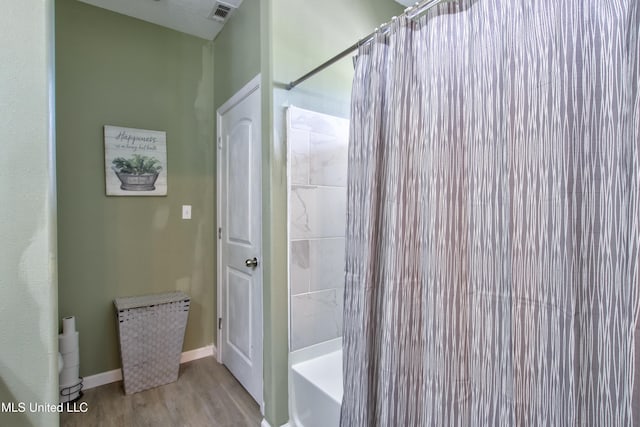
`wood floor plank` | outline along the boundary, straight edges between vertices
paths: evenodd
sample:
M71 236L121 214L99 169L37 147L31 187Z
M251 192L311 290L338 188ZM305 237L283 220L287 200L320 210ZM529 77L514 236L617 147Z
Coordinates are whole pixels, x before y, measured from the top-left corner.
M255 427L260 425L262 418L257 404L253 399L224 366L220 365L212 356L181 365L179 380L173 383L131 395L125 395L120 382L106 385L86 391L81 401L86 402L88 406L87 413L61 413L60 418L60 427L84 427L88 426L107 427L156 427L160 426L191 427L211 426L220 427Z

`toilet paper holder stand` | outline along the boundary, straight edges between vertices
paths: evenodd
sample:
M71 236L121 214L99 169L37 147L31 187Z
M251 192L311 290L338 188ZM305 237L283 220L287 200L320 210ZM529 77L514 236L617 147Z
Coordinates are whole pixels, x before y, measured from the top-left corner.
M60 397L68 397L72 395L77 392L78 396L75 399L63 402L66 404L74 403L83 397L82 386L83 388L83 377L79 377L79 382L68 387L62 388L60 391Z

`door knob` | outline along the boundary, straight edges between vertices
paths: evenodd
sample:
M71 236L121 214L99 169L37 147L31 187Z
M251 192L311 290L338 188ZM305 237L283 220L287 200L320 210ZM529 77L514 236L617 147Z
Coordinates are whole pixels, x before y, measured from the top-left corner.
M245 260L245 265L248 267L254 268L258 266L258 260L255 256L253 259L249 259Z

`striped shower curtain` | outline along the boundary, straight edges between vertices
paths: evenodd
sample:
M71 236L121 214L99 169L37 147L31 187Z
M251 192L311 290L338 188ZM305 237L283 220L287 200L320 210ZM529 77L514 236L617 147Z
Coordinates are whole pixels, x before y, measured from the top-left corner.
M348 189L346 282L344 308L344 391L341 426L609 426L640 425L639 391L633 389L637 352L635 338L639 304L640 192L640 2L636 0L464 0L439 6L418 20L396 19L389 33L379 35L359 52L353 86Z

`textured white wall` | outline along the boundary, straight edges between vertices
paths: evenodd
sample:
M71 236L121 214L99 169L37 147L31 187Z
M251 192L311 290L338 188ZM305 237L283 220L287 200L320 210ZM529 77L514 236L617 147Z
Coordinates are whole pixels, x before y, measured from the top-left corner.
M55 171L53 133L53 0L23 0L4 2L0 20L0 52L2 59L0 70L0 138L2 151L0 161L0 402L22 402L26 404L25 412L12 414L0 411L0 425L19 426L23 425L58 426L58 414L51 412L30 412L29 403L57 404L57 315Z

